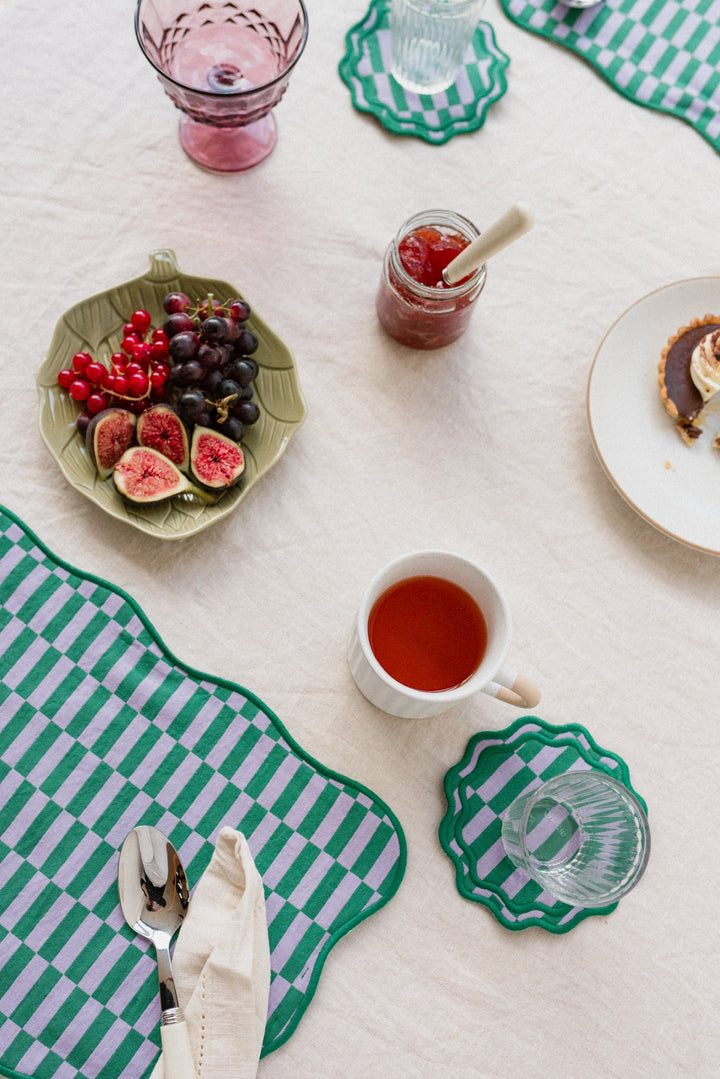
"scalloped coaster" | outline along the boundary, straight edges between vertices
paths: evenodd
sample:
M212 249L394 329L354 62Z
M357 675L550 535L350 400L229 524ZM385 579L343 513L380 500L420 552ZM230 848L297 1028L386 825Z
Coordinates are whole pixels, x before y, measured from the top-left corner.
M311 999L330 948L349 930L382 907L397 891L405 868L405 842L401 827L387 806L368 789L318 764L291 740L281 723L259 699L233 683L212 679L179 663L165 647L135 602L121 590L60 562L10 511L0 509L0 1075L38 1079L141 1079L151 1071L158 1054L160 1013L155 959L124 922L117 894L118 850L128 831L137 823L157 824L178 848L192 887L209 863L218 830L226 823L244 832L265 885L272 972L263 1056L289 1039Z
M607 0L582 10L569 8L556 0L500 0L509 18L525 29L561 44L590 62L617 90L638 104L672 114L689 123L720 152L720 34L717 0L670 0Z
M439 828L440 842L455 866L457 889L466 898L485 905L505 927L514 930L537 926L555 933L565 933L589 915L608 915L618 903L599 908L581 908L558 902L508 859L501 841L502 815L516 797L557 774L571 770L596 769L615 776L635 793L645 809L645 803L631 786L627 766L621 758L598 746L585 728L577 724L553 726L534 716L525 716L502 731L478 733L470 739L462 759L444 777L444 787L448 808Z
M504 94L507 88L505 71L510 59L497 46L491 25L480 21L454 84L448 90L435 95L420 95L403 89L390 74L389 0L373 0L364 18L349 30L346 36L347 51L339 65L339 73L351 92L353 103L358 110L374 114L387 129L397 134L415 135L433 144L443 144L456 134L471 132L482 127L489 107Z

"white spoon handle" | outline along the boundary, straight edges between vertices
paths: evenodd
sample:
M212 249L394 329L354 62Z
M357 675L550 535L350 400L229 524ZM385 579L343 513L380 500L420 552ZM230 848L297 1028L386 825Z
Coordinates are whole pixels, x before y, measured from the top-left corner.
M182 1020L170 1025L162 1025L160 1029L164 1072L165 1079L198 1079L193 1060L186 1022Z
M525 203L519 202L510 207L507 211L447 265L442 275L446 284L452 285L466 277L492 256L527 232L534 225L534 213Z

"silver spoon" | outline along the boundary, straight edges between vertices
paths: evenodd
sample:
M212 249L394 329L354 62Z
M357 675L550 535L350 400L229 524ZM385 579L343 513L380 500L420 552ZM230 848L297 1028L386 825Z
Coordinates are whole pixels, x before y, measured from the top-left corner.
M189 903L189 889L185 873L176 850L164 834L155 827L140 824L129 833L121 847L118 868L118 886L121 908L126 921L135 932L151 941L155 949L157 957L161 1007L161 1034L165 1079L196 1079L186 1023L177 998L169 951L171 941L186 915Z

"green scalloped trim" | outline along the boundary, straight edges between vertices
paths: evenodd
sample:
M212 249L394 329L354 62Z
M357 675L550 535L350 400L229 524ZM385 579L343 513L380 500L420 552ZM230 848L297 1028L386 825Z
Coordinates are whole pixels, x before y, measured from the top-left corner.
M339 74L350 90L354 106L360 111L373 114L392 133L403 135L414 135L434 145L445 143L456 134L474 132L483 126L489 108L507 92L505 71L510 59L497 45L492 28L488 23L480 22L473 39L474 60L466 59L454 85L444 92L434 95L420 95L404 90L389 74L389 0L373 0L364 18L348 31L345 38L346 52L338 67Z
M332 933L318 955L313 958L313 970L303 995L303 999L279 1033L263 1046L261 1057L265 1057L285 1043L294 1032L313 997L326 960L332 949L347 933L387 904L397 892L404 876L407 862L407 844L400 821L387 804L367 786L323 765L304 750L292 737L275 713L251 691L227 679L208 675L188 665L174 656L136 601L120 587L96 575L79 570L58 556L10 509L0 505L0 514L12 520L39 549L57 566L80 579L109 590L127 603L170 664L192 679L199 680L240 693L256 706L269 720L294 753L326 778L342 783L364 795L386 816L397 836L398 855L392 880L388 880L386 890L372 906L353 915L339 928ZM30 1079L30 1077L15 1071L0 1062L0 1075L10 1079Z
M711 21L702 16L714 12L714 0L686 0L681 4L666 5L659 0L650 5L636 0L605 0L585 9L568 8L553 0L501 0L502 7L510 20L521 27L568 49L587 62L616 90L633 103L680 119L694 127L716 150L720 152L720 42L715 42L710 50L705 47L708 33L716 29L716 17ZM686 19L694 20L686 32L683 25ZM667 73L677 70L677 76L666 80ZM652 69L647 66L647 56L652 56Z
M475 811L470 804L478 799L467 801L461 796L463 807L456 819L454 831L455 839L467 858L466 875L475 886L486 888L498 896L500 900L507 899L502 888L490 881L480 879L475 871L472 851L462 838L462 829L475 815ZM523 743L534 742L550 746L571 748L591 766L610 775L617 776L618 770L606 766L598 761L596 757L585 750L575 738L559 739L530 733ZM530 899L526 902L519 902L515 896L511 901L514 912L531 914L540 913L550 923L555 921L558 914L568 914L573 908L568 904L545 904L537 900ZM499 746L484 751L483 756L497 755L507 759L509 747ZM592 913L608 913L615 908L616 904L593 909Z
M510 930L517 931L531 927L538 927L557 934L565 933L587 917L609 915L618 904L594 908L575 908L563 903L546 905L533 896L520 900L508 896L499 884L479 877L474 868L476 857L462 837L462 829L475 815L476 811L469 804L461 785L477 770L480 757L501 756L506 759L513 749L531 741L547 746L572 748L592 767L619 778L636 796L646 811L647 805L631 786L628 767L622 758L598 745L585 727L579 724L552 725L536 716L523 716L503 730L479 732L470 739L462 758L444 775L443 786L448 808L439 826L439 837L441 845L454 865L457 890L463 897L486 906L500 923ZM487 741L490 745L480 751L474 767L472 763L479 745ZM473 795L473 804L480 800L478 795ZM487 894L479 895L475 889L481 889Z

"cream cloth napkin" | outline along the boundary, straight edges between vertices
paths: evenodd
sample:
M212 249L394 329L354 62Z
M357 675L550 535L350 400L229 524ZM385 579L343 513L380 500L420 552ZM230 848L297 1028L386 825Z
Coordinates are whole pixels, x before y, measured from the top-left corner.
M173 970L179 1002L186 1019L198 1079L252 1079L256 1076L266 1023L270 977L270 958L263 886L245 837L231 828L225 827L220 831L211 861L196 886L173 953ZM152 1072L151 1079L165 1079L162 1055Z

